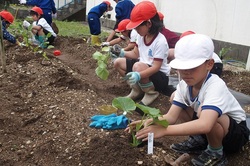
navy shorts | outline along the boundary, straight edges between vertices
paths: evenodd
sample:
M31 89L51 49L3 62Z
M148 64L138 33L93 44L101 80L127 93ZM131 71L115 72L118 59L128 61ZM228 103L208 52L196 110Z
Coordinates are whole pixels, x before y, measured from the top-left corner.
M229 130L226 136L224 137L222 142L223 146L223 150L227 153L234 153L239 151L249 140L249 135L250 133L248 127L247 129L246 121L242 121L242 122L238 124L233 118L229 117L230 122L229 126ZM194 113L193 118L194 120L197 119L196 113ZM204 134L201 135L201 136L206 139L206 135Z
M224 137L223 142L223 148L226 153L233 153L238 151L241 150L242 146L244 146L249 140L249 129L247 128L246 121L243 121L238 124L233 118L229 117L230 121L229 129L228 134Z

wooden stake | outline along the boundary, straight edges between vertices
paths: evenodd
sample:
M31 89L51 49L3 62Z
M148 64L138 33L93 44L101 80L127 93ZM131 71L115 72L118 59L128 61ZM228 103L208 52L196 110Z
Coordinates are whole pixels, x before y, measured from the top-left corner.
M1 33L0 40L0 53L1 63L3 71L3 73L6 73L7 72L6 67L6 60L4 47L3 40L3 36L2 25L2 21L0 18L0 35Z

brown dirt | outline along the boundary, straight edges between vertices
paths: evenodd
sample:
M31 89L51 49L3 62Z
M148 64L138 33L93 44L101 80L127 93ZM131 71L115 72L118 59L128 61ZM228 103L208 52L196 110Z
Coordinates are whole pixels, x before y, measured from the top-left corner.
M92 59L92 54L101 48L89 46L83 39L77 39L66 37L58 37L54 48L61 50L62 55L55 58L52 54L53 50L47 50L51 63L46 65L42 63L43 59L41 55L35 55L25 48L21 48L11 45L6 46L7 62L7 73L0 73L0 106L0 165L7 166L20 166L24 165L37 166L66 166L70 165L99 166L112 165L116 166L121 165L146 165L150 166L157 165L167 165L163 157L171 157L176 158L181 155L172 151L169 146L186 138L187 137L166 137L155 140L154 155L147 155L147 146L137 148L131 147L128 140L129 135L122 130L107 131L88 127L90 121L90 117L99 113L97 107L104 104L111 104L112 99L119 96L124 96L129 92L129 88L120 78L116 71L112 70L112 65L109 66L110 75L108 81L102 81L95 75L96 61ZM250 87L249 89L250 76L249 72L235 72L235 70L225 70L223 74L223 78L230 88L241 92L250 95ZM250 144L247 144L242 151L236 154L228 156L230 166L238 165L243 166L250 164ZM169 107L168 97L160 95L159 99L151 106L158 108L164 113ZM135 114L130 118L139 119L140 115ZM181 165L190 165L189 160Z

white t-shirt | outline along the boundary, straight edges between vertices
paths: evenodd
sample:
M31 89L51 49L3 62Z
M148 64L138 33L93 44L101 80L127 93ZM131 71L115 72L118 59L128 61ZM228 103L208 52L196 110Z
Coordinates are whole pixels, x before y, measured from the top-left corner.
M51 33L51 36L52 34L55 38L57 36L55 32L54 32L52 28L47 22L44 18L40 18L38 21L34 21L33 24L33 26L40 26L44 29Z
M160 70L162 72L168 75L170 74L170 70L171 68L167 62L168 53L169 47L166 39L165 36L160 33L158 33L158 34L150 43L146 45L144 41L144 37L139 35L137 35L137 39L136 42L138 47L139 53L139 61L152 66L153 64L154 59L161 59L163 60L162 63Z
M195 112L202 111L206 109L211 109L217 112L218 112L219 116L223 115L221 114L226 114L232 118L238 123L239 123L246 120L246 116L245 112L240 105L233 95L231 94L226 85L224 81L217 76L217 75L209 73L207 78L200 91L197 97L196 98L192 98L191 93L192 95L192 87L188 86L185 81L181 80L177 86L177 88L174 99L173 104L174 104L183 108L184 110L187 106L187 105L193 108Z
M130 37L130 42L134 42L135 43L137 39L137 35L138 37L139 35L135 29L134 28L131 32Z
M130 37L127 37L123 35L120 36L120 38L124 40L128 40L132 43L135 43L137 38L137 35L139 35L135 29L133 29L130 34Z

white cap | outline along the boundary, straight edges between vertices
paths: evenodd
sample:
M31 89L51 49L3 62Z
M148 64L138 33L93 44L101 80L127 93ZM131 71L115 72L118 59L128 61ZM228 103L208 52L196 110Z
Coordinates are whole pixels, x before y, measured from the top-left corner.
M170 62L170 66L175 69L185 70L186 69L191 69L199 66L205 62L207 60L212 59L212 57L214 50L214 46L213 42L211 38L205 35L199 34L192 34L182 38L176 43L175 50L175 59Z

